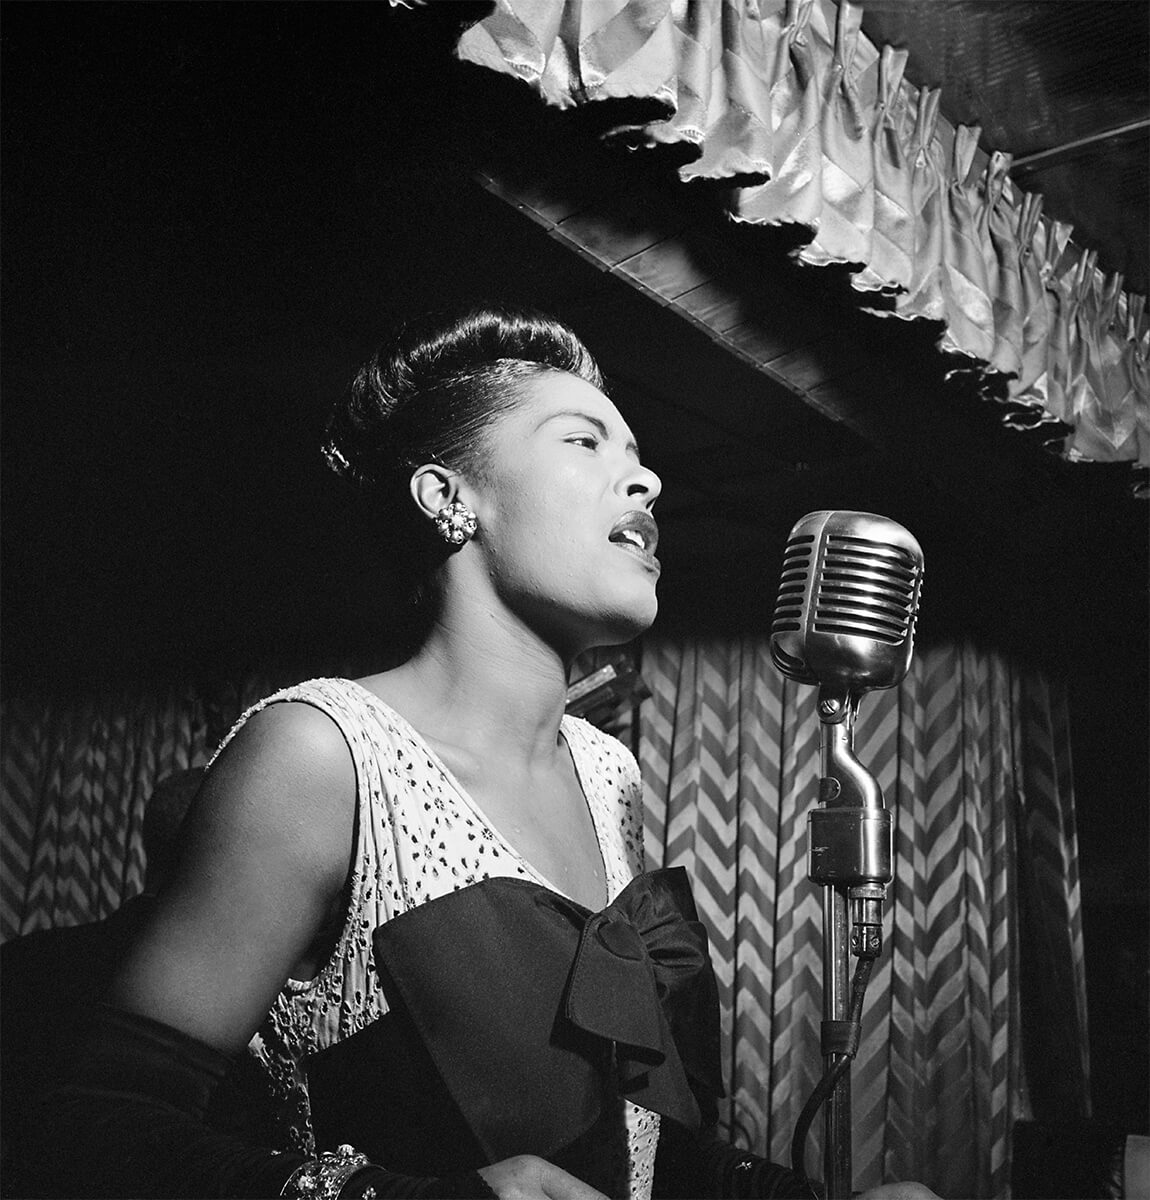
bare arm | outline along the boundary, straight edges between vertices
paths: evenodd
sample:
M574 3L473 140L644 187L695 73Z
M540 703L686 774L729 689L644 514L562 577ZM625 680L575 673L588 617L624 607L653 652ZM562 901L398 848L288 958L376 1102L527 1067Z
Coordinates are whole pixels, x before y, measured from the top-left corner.
M229 1055L243 1048L294 967L305 956L344 887L352 855L355 805L354 765L335 722L311 705L279 702L250 717L214 765L187 820L179 862L147 926L112 984L109 1001L127 1010L163 1022Z

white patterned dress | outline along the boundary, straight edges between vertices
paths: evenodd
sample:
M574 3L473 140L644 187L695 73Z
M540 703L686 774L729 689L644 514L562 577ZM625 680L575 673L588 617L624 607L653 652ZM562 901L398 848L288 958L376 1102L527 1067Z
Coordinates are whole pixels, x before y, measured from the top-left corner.
M266 1074L284 1117L281 1147L311 1155L315 1153L303 1064L306 1057L354 1035L388 1010L373 963L372 932L393 916L487 878L504 876L529 880L562 895L562 891L538 873L496 830L420 734L401 716L371 692L350 679L314 679L272 694L249 709L222 742L218 755L250 715L273 703L291 701L311 704L333 718L352 752L357 784L356 844L346 919L334 953L312 981L288 980L248 1048ZM643 870L641 790L638 768L631 754L617 741L579 718L564 716L561 728L591 813L605 869L609 901ZM620 1100L613 1121L611 1163L595 1185L624 1200L649 1200L659 1125L658 1115Z

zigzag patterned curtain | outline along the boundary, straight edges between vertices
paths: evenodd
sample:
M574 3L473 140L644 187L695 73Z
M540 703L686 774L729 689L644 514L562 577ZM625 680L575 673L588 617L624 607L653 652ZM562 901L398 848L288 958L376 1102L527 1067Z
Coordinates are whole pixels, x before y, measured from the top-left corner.
M980 152L978 127L953 127L940 115L938 90L917 89L904 79L906 52L877 48L861 33L862 5L845 0L650 0L496 0L493 13L461 34L458 57L525 81L548 103L562 108L598 103L609 126L611 101L646 101L664 115L636 125L633 106L624 106L604 138L637 148L673 144L691 160L678 169L681 179L729 180L728 210L741 223L806 225L813 235L797 256L811 265L852 264L852 283L877 315L942 321L941 349L955 356L956 367L1004 379L1009 401L1003 421L1014 428L1061 421L1074 430L1061 447L1067 459L1150 464L1150 322L1143 297L1124 292L1122 276L1107 277L1070 241L1070 227L1042 216L1040 195L1017 192L1009 178L1010 154Z
M1034 673L1014 670L1001 657L967 646L921 651L903 685L865 698L856 730L856 753L878 779L896 821L896 876L888 891L887 942L867 995L863 1043L853 1068L854 1182L860 1190L888 1179L921 1179L943 1195L976 1197L1007 1194L1012 1122L1032 1114L1023 1072L1023 1034L1058 1081L1061 1116L1089 1112L1083 951L1065 695ZM654 695L639 709L638 751L646 788L648 865L683 864L693 878L701 914L710 929L721 995L728 1084L726 1123L733 1141L786 1163L798 1114L821 1074L822 914L820 891L806 879L805 820L817 794L819 736L814 687L799 687L773 669L766 638L644 643L641 674ZM1051 1028L1048 1012L1024 1032L1020 996L1060 1009ZM1041 945L1025 975L1020 969L1020 943ZM810 1166L820 1162L821 1120L808 1148ZM1020 918L1019 875L1026 885Z
M68 699L30 693L7 699L0 710L4 748L0 761L0 818L4 832L0 847L0 940L50 927L80 924L110 916L125 899L142 891L145 867L142 836L144 806L156 783L169 773L205 763L205 721L202 703L192 688L105 688Z

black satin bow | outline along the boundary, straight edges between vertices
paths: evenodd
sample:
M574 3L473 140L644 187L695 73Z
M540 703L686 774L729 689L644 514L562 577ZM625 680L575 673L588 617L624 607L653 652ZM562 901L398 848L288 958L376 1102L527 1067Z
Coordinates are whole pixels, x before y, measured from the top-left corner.
M591 1128L602 1110L607 1088L692 1129L713 1123L721 1094L717 995L704 929L698 921L684 869L671 868L638 876L599 914L529 881L496 877L421 905L380 926L373 935L376 967L393 1013L417 1035L448 1095L490 1162L521 1152L550 1156Z
M710 962L707 933L698 919L684 869L671 868L639 876L603 911L589 917L584 924L566 998L567 1018L584 1031L615 1043L620 1093L692 1129L715 1122L715 1098L723 1094L719 1066L718 995Z

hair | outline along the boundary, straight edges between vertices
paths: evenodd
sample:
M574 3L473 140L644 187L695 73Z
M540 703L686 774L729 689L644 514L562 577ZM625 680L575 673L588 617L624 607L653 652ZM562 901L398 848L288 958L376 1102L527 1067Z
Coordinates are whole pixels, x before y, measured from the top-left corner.
M431 462L463 473L482 473L485 447L484 435L493 418L521 401L525 384L549 371L567 372L602 389L603 379L591 353L566 325L542 313L493 306L472 308L460 314L433 315L409 322L358 371L330 417L324 449L325 458L336 473L365 493L393 493L407 486L412 470Z

